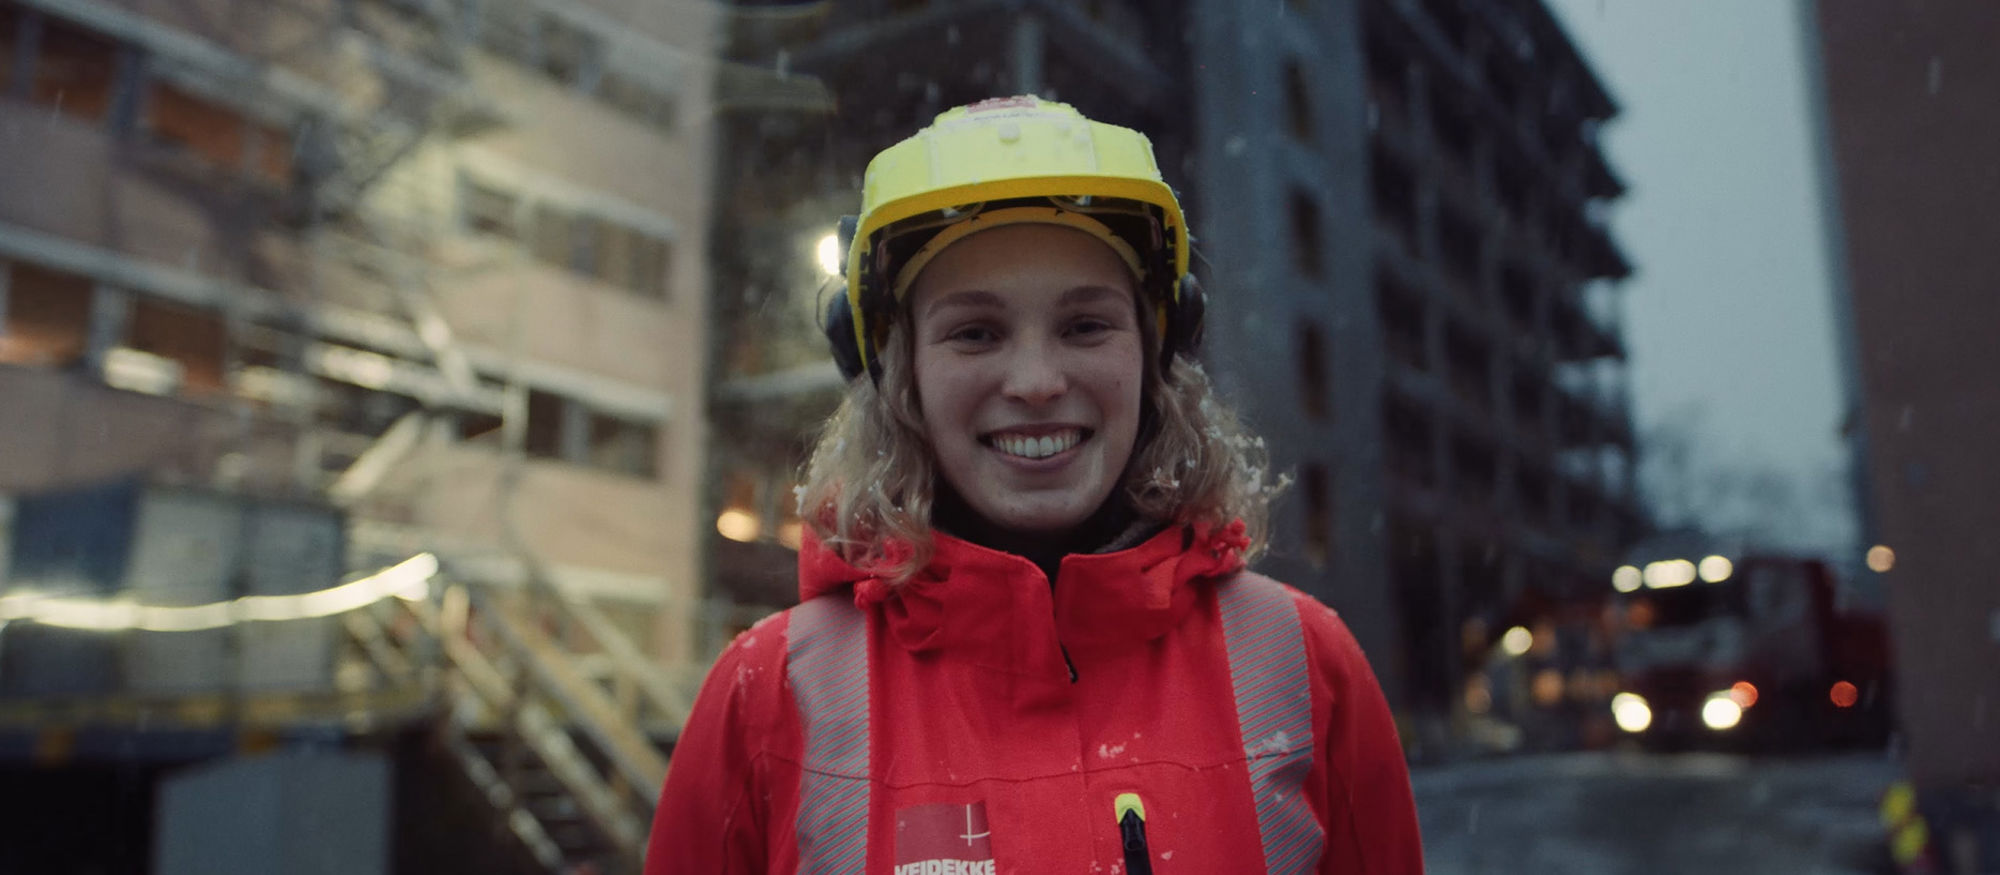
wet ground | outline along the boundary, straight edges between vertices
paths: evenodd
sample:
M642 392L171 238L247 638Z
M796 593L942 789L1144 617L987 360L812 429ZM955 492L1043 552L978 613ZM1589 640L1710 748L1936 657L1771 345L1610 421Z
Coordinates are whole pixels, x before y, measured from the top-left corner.
M1801 758L1754 758L1708 754L1584 753L1525 757L1416 770L1413 776L1431 874L1508 873L1617 875L1621 873L1880 873L1888 871L1876 809L1880 793L1899 774L1895 764L1880 754Z

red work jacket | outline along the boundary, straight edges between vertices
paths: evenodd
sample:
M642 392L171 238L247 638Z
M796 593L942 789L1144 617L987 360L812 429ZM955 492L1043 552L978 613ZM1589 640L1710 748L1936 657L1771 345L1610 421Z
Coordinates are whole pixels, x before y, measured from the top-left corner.
M1353 637L1336 614L1309 596L1240 569L1241 525L1218 531L1172 528L1127 551L1064 557L1054 586L1028 559L938 534L935 558L920 576L893 590L809 538L800 556L802 606L768 618L730 644L711 671L673 755L651 834L645 873L893 873L897 875L988 875L998 873L1241 873L1420 873L1419 831L1404 759L1382 693ZM1142 810L1135 836L1128 809Z

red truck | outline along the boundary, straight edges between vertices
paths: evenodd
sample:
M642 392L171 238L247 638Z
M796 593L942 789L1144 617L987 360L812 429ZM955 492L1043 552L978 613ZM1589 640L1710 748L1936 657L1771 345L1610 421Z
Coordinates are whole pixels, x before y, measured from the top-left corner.
M1892 724L1886 626L1879 610L1863 606L1840 586L1833 568L1822 559L1750 552L1735 556L1693 550L1684 556L1656 555L1620 568L1613 580L1623 621L1615 656L1624 687L1611 704L1618 727L1650 747L1778 750L1885 743Z

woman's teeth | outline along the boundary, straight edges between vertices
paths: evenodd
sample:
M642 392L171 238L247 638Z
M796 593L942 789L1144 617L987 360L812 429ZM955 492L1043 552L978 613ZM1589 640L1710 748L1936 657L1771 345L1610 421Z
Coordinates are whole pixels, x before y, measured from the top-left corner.
M1045 458L1065 451L1075 446L1082 438L1082 431L1078 429L1066 429L1046 435L1034 436L995 434L989 442L996 448L1007 454L1032 459Z

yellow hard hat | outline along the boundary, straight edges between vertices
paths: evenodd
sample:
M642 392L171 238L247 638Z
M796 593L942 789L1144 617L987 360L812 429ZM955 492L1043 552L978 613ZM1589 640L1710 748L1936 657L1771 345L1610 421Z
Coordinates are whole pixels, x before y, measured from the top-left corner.
M874 345L915 276L929 259L952 241L983 228L1019 222L1048 222L1080 229L1101 238L1119 254L1154 301L1163 331L1182 296L1189 260L1188 233L1178 198L1163 179L1148 139L1137 131L1088 119L1069 105L1028 96L992 99L946 111L921 131L875 155L865 171L861 211L841 231L848 236L845 266L847 313L828 322L828 333L844 371L874 370ZM846 349L840 331L851 331L853 346Z

